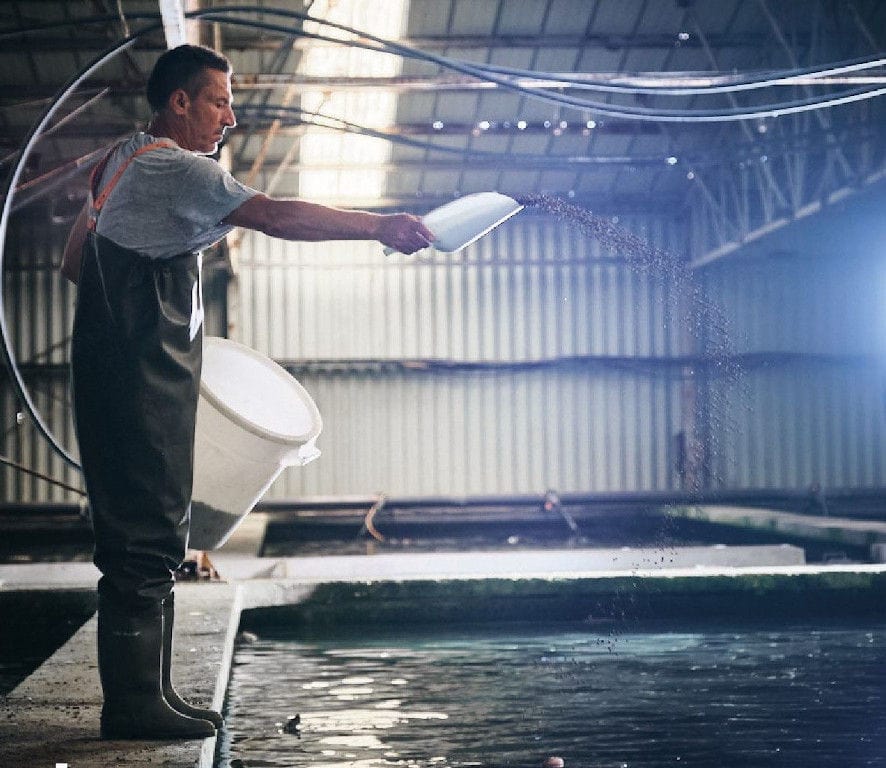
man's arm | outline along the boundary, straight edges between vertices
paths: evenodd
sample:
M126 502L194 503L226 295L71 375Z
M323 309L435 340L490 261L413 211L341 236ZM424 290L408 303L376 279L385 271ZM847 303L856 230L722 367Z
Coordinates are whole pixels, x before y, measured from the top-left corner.
M89 211L89 201L87 201L74 223L71 230L64 250L61 268L62 275L70 281L76 284L79 278L81 254L87 233L87 219Z
M299 200L275 199L262 194L257 194L242 204L224 219L224 223L260 231L270 236L290 240L313 241L344 240L377 240L401 253L409 254L427 246L434 237L417 216L404 213L382 214L334 208Z

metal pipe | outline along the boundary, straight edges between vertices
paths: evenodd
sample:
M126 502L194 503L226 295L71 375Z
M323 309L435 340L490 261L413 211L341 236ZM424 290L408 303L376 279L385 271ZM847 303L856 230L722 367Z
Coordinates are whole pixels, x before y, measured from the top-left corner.
M886 499L886 489L835 489L824 492L814 489L740 489L694 492L674 490L650 491L558 493L561 506L669 506L691 504L727 504L741 506L798 508L820 507L823 502L851 501L882 502ZM521 494L456 497L451 496L385 497L385 509L472 508L511 506L543 506L547 494ZM255 511L266 512L332 511L365 510L377 503L378 496L322 496L290 499L260 501Z
M32 128L25 140L17 162L9 178L0 219L0 272L3 265L3 255L9 218L16 188L26 161L44 129L67 97L87 78L107 61L136 42L136 35L113 45L98 56L84 69L68 82ZM24 402L28 411L32 418L39 433L47 439L59 455L71 466L79 468L78 462L57 440L40 415L26 387L11 351L11 337L2 306L0 304L0 336L2 340L3 355L12 376L16 391ZM142 30L137 36L144 35L147 30Z
M24 473L40 479L71 492L73 492L81 496L87 495L82 489L68 484L36 470L34 470L5 456L0 455L0 464L8 466Z
M608 507L617 506L652 507L686 505L726 505L790 509L826 509L828 505L857 503L875 505L880 511L886 501L886 488L844 488L824 490L813 487L805 489L739 489L707 491L697 493L670 490L650 491L557 493L563 507ZM547 497L546 493L505 495L385 497L384 510L457 509L478 509L494 507L542 507ZM349 511L365 512L378 502L379 495L350 495L346 496L318 496L260 501L254 511L283 516L287 513ZM77 503L54 502L0 502L0 513L80 513L80 507ZM865 516L873 519L886 517L886 512Z
M186 26L184 8L180 0L159 0L159 4L167 46L168 49L172 49L187 42Z
M106 86L79 106L62 118L55 124L44 132L43 137L53 134L66 124L85 111L102 98L110 91L110 87Z
M67 162L27 182L20 184L15 190L16 195L33 190L30 194L24 195L21 199L17 199L12 207L12 211L16 212L44 196L81 171L90 168L98 162L107 149L103 147L78 158ZM42 186L47 182L54 182L46 186Z

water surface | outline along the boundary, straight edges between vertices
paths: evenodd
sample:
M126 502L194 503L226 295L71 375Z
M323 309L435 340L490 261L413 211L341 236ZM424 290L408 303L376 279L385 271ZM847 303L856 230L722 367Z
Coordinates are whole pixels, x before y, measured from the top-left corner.
M886 623L873 626L834 626L613 633L585 627L492 627L440 630L361 631L323 639L283 634L262 637L238 646L228 695L227 724L220 745L221 766L352 766L356 768L479 766L541 766L547 756L562 756L567 768L640 767L754 768L768 766L804 768L886 766ZM285 727L288 717L300 715L299 729Z

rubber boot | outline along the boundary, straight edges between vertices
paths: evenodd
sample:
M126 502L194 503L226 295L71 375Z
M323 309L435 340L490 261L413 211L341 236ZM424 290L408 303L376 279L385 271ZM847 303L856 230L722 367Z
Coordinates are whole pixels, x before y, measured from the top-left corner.
M162 661L162 691L167 703L176 711L187 716L210 721L217 728L221 728L224 723L222 715L214 710L195 707L184 701L174 689L171 678L174 614L174 595L170 594L163 602L163 638Z
M124 613L108 601L100 598L98 628L98 654L99 670L104 697L101 718L101 738L106 739L197 739L213 736L216 730L210 721L189 717L174 710L163 697L161 686L162 622L162 609L159 601L135 614Z

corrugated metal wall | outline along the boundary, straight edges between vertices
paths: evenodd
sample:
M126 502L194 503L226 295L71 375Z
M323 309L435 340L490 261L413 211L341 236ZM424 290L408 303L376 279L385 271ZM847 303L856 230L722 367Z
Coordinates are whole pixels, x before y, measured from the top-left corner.
M383 492L396 495L510 494L555 488L563 491L673 488L669 439L679 428L677 390L670 382L627 371L596 370L584 365L565 365L560 368L512 372L313 374L299 376L324 414L324 432L319 443L324 456L304 469L289 471L273 491L278 496Z
M291 244L249 234L240 253L239 309L231 318L237 339L288 364L314 396L324 416L323 457L304 469L288 470L272 490L271 497L384 492L397 495L526 493L553 487L562 492L677 489L684 481L676 470L683 450L676 437L694 427L708 437L708 487L882 487L886 482L883 445L886 434L886 266L876 254L767 255L765 259L728 258L702 272L706 290L725 311L731 343L741 362L741 376L724 375L718 366L692 360L693 342L685 333L685 307L675 287L658 275L633 271L622 255L608 253L556 222L524 213L462 254L425 260L383 256L374 244ZM11 231L3 277L6 317L34 399L51 429L73 450L65 362L75 292L48 266L58 263L63 232L24 222ZM80 481L24 418L6 378L0 377L2 455L76 486ZM2 466L0 497L5 501L74 499L73 494ZM625 220L621 220L655 244L679 254L687 245L686 223L660 218ZM217 333L225 319L217 304L208 326Z
M374 244L289 244L250 234L240 255L240 341L280 360L288 360L324 414L323 457L311 467L288 471L272 491L271 496L384 492L395 494L467 494L540 492L551 486L561 491L677 488L672 440L681 429L680 369L673 358L680 353L680 330L673 318L677 306L666 281L631 270L624 260L549 219L524 214L462 253L433 259L385 257ZM683 225L658 219L646 234L658 244L678 252L686 237ZM328 363L324 373L299 363L318 360ZM416 360L412 368L381 363Z
M724 452L718 458L717 475L727 487L748 488L809 488L817 484L820 488L882 488L886 483L886 461L883 450L886 420L886 366L861 360L844 362L808 359L777 361L746 366L740 392L733 391L724 397L737 417L729 439L722 442Z
M764 257L729 260L704 272L707 291L725 311L735 351L742 359L741 381L730 391L712 385L712 396L723 398L735 426L718 470L727 485L735 487L879 487L886 485L886 314L886 265L875 249L846 240L840 253L807 244L800 250L769 253Z
M14 221L9 230L4 259L3 290L7 324L15 351L16 358L33 400L43 418L63 444L70 449L76 449L70 414L67 371L68 343L76 291L53 268L60 263L65 231L33 219L24 222ZM12 388L5 367L0 375L0 413L3 435L0 450L3 456L44 474L72 485L79 485L79 473L69 467L38 433ZM3 501L51 500L56 501L73 498L68 492L52 484L4 465L0 467Z
M46 425L67 451L76 457L77 449L71 414L68 365L70 333L76 299L76 289L57 273L69 223L52 224L48 213L45 218L11 219L4 253L3 290L5 314L17 362L31 397ZM83 487L80 473L59 456L35 427L13 388L5 366L0 365L0 455L30 469L74 487ZM78 495L37 477L0 462L0 501L60 501L79 500ZM223 273L209 273L204 289L207 306L206 327L213 333L222 333L224 325L221 298L224 294Z
M251 233L245 236L240 257L241 341L276 358L310 360L388 359L433 358L469 361L524 361L582 354L601 356L672 356L678 349L677 328L666 321L670 299L665 282L630 269L623 257L606 253L570 228L547 219L526 216L500 228L460 254L425 258L382 255L380 246L362 242L321 244L289 243ZM647 236L680 254L684 240L681 225L660 221Z

